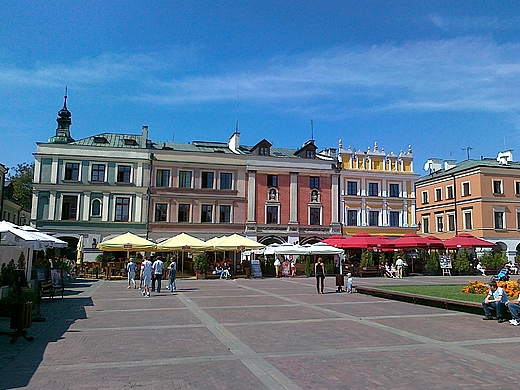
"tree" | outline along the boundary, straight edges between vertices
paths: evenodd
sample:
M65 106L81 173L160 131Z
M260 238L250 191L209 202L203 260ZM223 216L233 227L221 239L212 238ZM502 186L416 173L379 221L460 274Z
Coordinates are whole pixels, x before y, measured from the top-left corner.
M467 253L465 249L463 249L457 253L453 262L453 269L460 275L467 272L469 269L469 261Z
M34 164L23 163L9 169L9 174L8 178L12 184L13 190L13 198L18 203L26 210L30 210L32 205L32 186L34 170Z
M361 267L372 267L374 266L374 262L373 255L371 251L363 251L361 255L361 259L360 264Z

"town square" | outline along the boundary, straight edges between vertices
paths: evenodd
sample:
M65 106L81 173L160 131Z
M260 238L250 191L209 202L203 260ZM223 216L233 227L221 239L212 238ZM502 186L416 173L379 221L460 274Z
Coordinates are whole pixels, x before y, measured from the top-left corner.
M520 193L519 130L520 8L515 2L399 1L394 0L266 2L193 0L121 2L5 1L0 6L0 173L0 389L109 389L134 388L215 389L416 389L515 388L519 385L520 277Z

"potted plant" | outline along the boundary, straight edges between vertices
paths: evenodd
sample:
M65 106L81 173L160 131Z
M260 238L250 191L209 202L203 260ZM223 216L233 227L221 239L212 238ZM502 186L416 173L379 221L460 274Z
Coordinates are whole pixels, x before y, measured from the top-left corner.
M205 278L206 271L208 267L208 262L205 253L198 253L194 258L193 263L193 267L197 278Z

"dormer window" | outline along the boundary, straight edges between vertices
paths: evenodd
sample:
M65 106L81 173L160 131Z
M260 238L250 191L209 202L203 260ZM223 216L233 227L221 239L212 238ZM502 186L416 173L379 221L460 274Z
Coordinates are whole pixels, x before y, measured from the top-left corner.
M125 146L136 146L138 145L136 140L132 139L124 139Z
M267 156L268 154L268 148L264 146L263 146L259 148L259 155L262 156Z
M108 142L108 141L105 137L99 136L95 136L94 139L94 143L99 144L107 144Z
M312 150L306 150L305 154L305 158L309 159L313 159L314 157L314 151Z

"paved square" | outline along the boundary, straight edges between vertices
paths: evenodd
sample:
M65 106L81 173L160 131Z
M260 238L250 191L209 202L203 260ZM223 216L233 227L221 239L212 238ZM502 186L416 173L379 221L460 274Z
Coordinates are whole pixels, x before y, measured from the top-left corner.
M126 281L104 281L86 280L70 287L65 298L42 302L42 313L48 320L33 325L28 331L36 340L30 344L21 338L11 346L7 337L0 338L0 389L18 388L39 389L116 389L127 388L172 389L416 389L519 388L520 359L519 328L493 321L481 321L480 316L357 294L335 294L332 278L326 278L327 294L317 294L313 278L286 278L247 280L179 280L177 294L164 290L145 299L136 289L126 289ZM378 278L357 279L357 285L466 283L465 278L412 277L397 281ZM8 319L0 319L1 330L8 330Z

